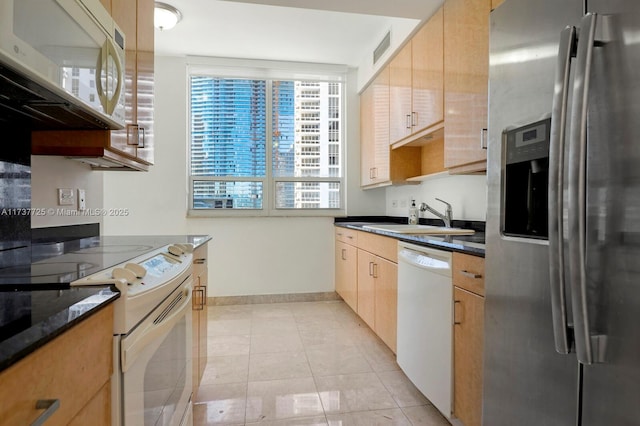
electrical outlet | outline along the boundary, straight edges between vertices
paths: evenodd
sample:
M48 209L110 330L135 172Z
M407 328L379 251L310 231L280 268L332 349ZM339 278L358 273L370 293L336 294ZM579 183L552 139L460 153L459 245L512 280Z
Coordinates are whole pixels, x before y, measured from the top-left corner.
M391 207L393 208L397 208L398 206L398 200L392 200L391 203Z
M78 204L78 210L82 211L87 209L86 208L86 191L83 189L79 189L77 190Z
M75 203L74 193L73 189L63 188L58 188L58 205L74 205Z

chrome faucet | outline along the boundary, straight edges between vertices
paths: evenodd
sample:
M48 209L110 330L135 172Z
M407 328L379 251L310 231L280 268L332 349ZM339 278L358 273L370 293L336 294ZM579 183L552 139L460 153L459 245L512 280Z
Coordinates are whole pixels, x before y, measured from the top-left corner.
M424 202L420 204L420 211L428 211L436 216L442 220L443 220L445 227L450 228L452 220L452 208L450 204L438 198L434 198L437 200L445 204L446 208L445 215L439 212Z

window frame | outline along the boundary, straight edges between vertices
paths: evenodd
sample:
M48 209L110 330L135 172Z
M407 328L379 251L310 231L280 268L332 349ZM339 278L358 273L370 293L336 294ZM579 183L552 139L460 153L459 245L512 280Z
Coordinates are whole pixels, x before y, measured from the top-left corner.
M289 216L312 217L332 217L346 214L346 139L347 109L346 105L347 95L347 67L340 66L306 63L294 63L274 61L240 60L216 58L188 58L187 63L187 183L187 217L285 217ZM193 176L191 168L192 131L191 116L191 76L207 76L215 78L228 78L265 80L266 86L265 154L266 170L264 177L213 176ZM310 81L322 81L340 83L342 92L340 99L340 106L342 113L339 124L340 147L338 151L339 157L340 177L289 177L275 176L273 172L273 148L272 83L277 80ZM196 181L233 182L262 182L262 209L239 209L227 208L193 209L193 186ZM339 185L339 208L276 208L276 186L281 182L303 182L335 183Z

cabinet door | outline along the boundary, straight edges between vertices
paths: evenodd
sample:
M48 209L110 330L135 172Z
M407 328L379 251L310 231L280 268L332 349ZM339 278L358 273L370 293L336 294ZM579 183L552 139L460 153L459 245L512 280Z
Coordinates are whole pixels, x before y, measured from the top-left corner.
M375 332L390 349L395 353L397 345L397 264L391 262L381 258L376 257L374 268L375 288Z
M154 11L154 0L138 0L137 29L136 75L137 79L136 85L137 89L136 110L137 123L142 133L140 146L137 151L137 157L142 161L150 165L154 163L154 88L155 84L154 73L154 27L153 23Z
M441 7L429 20L412 39L412 132L417 132L444 120L444 97L443 92L444 88L443 71L443 12Z
M357 312L357 248L336 240L335 263L335 283L336 291L353 310Z
M390 159L389 146L389 69L385 67L365 91L361 95L360 100L361 122L361 185L366 186L389 181L389 163Z
M486 135L487 121L488 86L488 65L489 19L491 0L446 0L444 4L444 89L445 123L445 166L453 173L460 173L486 170L486 149L483 149L483 139Z
M454 416L463 422L465 426L481 426L482 389L482 367L484 308L484 298L475 294L462 289L454 286Z
M134 129L130 126L137 123L137 86L136 63L137 39L136 40L137 26L137 11L135 7L131 7L131 0L112 0L111 5L111 13L116 23L125 34L125 79L124 83L125 105L125 128L117 131L111 131L111 147L132 157L136 157L137 153L137 147Z
M360 94L360 147L361 161L360 166L361 170L361 186L369 185L373 183L374 151L375 153L375 138L376 134L375 129L374 100L375 82L373 82Z
M77 415L92 417L94 422L88 424L104 424L104 413L110 411L110 399L99 398L93 399L99 394L104 395L103 387L109 382L113 368L113 316L114 306L111 304L98 311L0 373L0 425L30 425L42 414L42 410L36 408L37 400L58 399L60 404L58 408L49 419L47 424L68 424Z
M374 267L377 257L371 253L358 249L357 252L358 273L357 280L357 313L373 331L375 329L375 288Z
M389 65L389 83L390 131L390 143L392 144L413 133L411 124L412 116L412 43L410 40L391 61Z
M193 296L193 331L192 335L193 345L192 361L194 393L197 391L207 363L207 326L208 322L207 313L207 298L208 276L207 256L208 252L208 244L204 244L196 249L193 254L194 295Z

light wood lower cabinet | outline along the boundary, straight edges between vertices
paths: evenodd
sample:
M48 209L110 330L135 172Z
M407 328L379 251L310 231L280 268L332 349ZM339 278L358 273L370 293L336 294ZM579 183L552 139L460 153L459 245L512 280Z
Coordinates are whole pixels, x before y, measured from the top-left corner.
M336 270L335 283L336 291L353 310L357 312L357 302L358 298L357 291L357 248L341 241L336 241L335 246L335 266Z
M483 375L483 335L484 313L484 258L457 253L453 254L454 310L454 416L460 420L465 426L481 426L481 420Z
M360 232L336 226L336 290L346 302L381 339L395 354L396 350L397 320L397 243L395 239L381 236L366 232Z
M111 403L110 380L113 368L113 305L109 305L65 332L12 366L0 373L0 423L10 425L30 425L43 413L43 409L36 409L36 403L40 400L59 400L59 407L46 422L47 425L87 424L96 425L111 425Z
M397 264L381 258L377 258L374 271L375 275L375 331L385 344L395 353L397 349Z
M199 387L207 362L207 295L208 273L207 260L208 244L204 244L196 249L193 254L193 275L194 281L192 315L192 337L193 341L192 350L192 363L193 391L194 399Z
M358 249L358 306L357 313L393 352L396 353L397 327L397 264L383 258L364 249Z
M358 272L357 313L371 329L375 331L375 287L376 285L374 275L376 256L362 249L358 249Z

